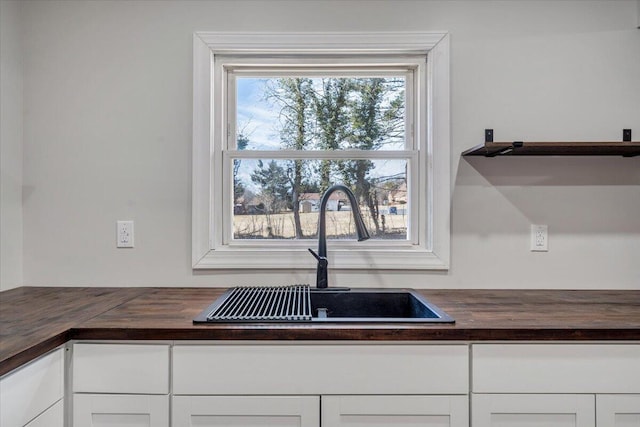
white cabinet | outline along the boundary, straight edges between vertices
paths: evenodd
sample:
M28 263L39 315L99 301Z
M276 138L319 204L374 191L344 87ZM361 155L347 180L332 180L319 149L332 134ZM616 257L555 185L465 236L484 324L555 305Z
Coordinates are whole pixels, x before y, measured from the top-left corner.
M564 427L640 427L640 345L636 344L478 344L472 346L472 427L531 427L535 426Z
M363 427L640 427L640 344L472 344L470 361L469 344L276 343L232 343L226 342L146 344L79 343L74 345L72 386L73 392L73 427L229 427ZM60 423L45 421L47 416L56 417L54 407L40 406L21 418L22 424L6 423L3 413L2 427L21 427L30 422L29 427L61 427ZM61 391L53 394L63 407ZM469 387L471 383L471 414L469 418ZM3 379L3 394L6 387L8 376Z
M322 396L322 427L360 427L365 426L388 427L468 427L468 400L466 396Z
M169 395L119 395L97 394L75 394L74 399L74 407L73 411L74 427L169 427Z
M22 427L31 422L35 423L34 426L42 425L42 420L37 421L37 417L47 410L46 420L50 420L50 426L61 425L63 421L63 411L56 409L50 412L47 411L59 402L61 407L64 394L64 348L59 348L6 375L0 381L0 427Z
M640 427L640 394L634 395L599 395L596 397L597 417L597 427Z
M319 410L320 398L316 396L174 396L173 401L172 427L189 427L193 426L206 427L223 427L232 426L255 427L318 427L320 423L320 414Z
M593 395L553 394L474 394L472 398L472 427L535 427L539 426L552 427L595 427L595 400Z
M207 426L282 427L359 427L363 426L390 427L469 427L468 409L469 359L467 345L361 344L266 344L262 345L217 343L208 345L176 344L173 349L173 427Z
M73 359L73 427L169 427L169 372L170 346L165 344L88 344L74 344Z

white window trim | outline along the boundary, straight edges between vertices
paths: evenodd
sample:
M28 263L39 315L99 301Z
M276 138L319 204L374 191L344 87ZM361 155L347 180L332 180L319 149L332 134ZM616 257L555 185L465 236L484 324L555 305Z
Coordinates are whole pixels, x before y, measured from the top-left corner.
M220 90L212 78L214 55L238 53L265 54L300 53L355 53L359 54L374 53L428 54L426 74L427 95L420 107L425 112L415 130L422 133L428 147L421 156L428 171L419 178L426 179L430 211L421 210L419 222L427 225L429 240L420 245L405 249L358 246L349 248L329 247L329 265L336 269L401 269L405 270L448 269L450 261L450 126L449 37L447 33L402 32L364 33L235 33L199 32L194 34L192 221L192 264L194 269L266 269L315 268L316 261L299 246L270 248L232 247L217 244L213 205L216 195L223 191L221 179L216 179L214 168L223 166L221 150L214 150L214 141L224 139L223 113L212 110L213 94ZM309 245L313 247L316 241L310 240Z

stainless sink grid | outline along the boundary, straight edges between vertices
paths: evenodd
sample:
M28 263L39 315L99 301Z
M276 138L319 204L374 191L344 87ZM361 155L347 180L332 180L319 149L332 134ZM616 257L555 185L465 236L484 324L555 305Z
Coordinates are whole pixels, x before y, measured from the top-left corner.
M293 285L291 286L269 287L236 287L229 290L221 297L217 303L211 306L205 321L210 322L243 322L252 321L256 322L273 321L312 321L310 291L310 285Z

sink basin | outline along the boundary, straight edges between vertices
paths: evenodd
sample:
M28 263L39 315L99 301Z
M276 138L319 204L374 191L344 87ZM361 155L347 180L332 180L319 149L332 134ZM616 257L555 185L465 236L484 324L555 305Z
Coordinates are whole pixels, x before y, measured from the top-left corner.
M328 289L330 290L311 290L311 309L313 322L405 322L436 323L454 323L453 319L437 307L430 303L414 290L406 289L354 289L345 291Z
M242 287L230 289L194 319L194 323L311 322L338 323L353 322L370 323L454 323L453 319L440 309L426 300L422 295L411 289L312 289L307 285L295 285L286 287Z

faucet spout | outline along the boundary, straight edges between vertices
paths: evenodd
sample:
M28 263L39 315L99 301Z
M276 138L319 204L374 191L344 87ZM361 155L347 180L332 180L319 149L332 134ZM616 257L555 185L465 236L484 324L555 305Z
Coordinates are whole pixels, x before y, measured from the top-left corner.
M348 197L354 219L357 237L358 241L369 240L370 236L367 230L355 196L349 188L341 184L336 184L326 190L321 199L320 203L318 229L318 249L317 253L310 249L309 250L318 261L316 287L320 289L324 289L328 287L328 265L326 241L326 207L331 194L336 191L342 191Z

